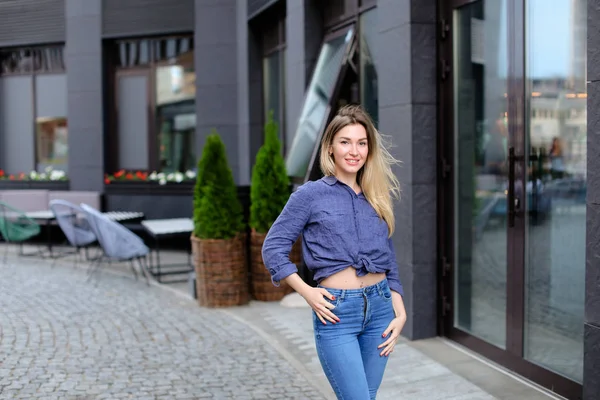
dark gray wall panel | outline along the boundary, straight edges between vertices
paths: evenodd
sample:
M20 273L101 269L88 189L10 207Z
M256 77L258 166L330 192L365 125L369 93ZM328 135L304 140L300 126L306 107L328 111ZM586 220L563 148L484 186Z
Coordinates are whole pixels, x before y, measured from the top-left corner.
M71 190L78 190L103 191L104 158L103 121L103 81L100 67L102 63L101 32L101 2L74 0L66 0L66 15L67 33L65 59L67 74L67 108L69 128L69 148L78 150L69 152L69 173Z
M245 2L233 0L195 0L195 64L197 89L196 100L197 123L196 128L196 152L200 157L206 139L212 128L216 128L226 147L229 164L232 170L236 183L243 184L249 180L249 155L247 150L249 146L248 95L248 71L247 32ZM220 70L216 77L215 70Z
M584 330L584 367L583 400L596 400L600 391L600 326L595 326L590 324L586 324Z
M11 1L3 0L0 3L0 47L22 45L50 43L65 41L65 0L15 0Z
M585 322L591 323L600 326L600 205L596 204L588 204L586 217L587 219L587 237L586 241L587 245L586 254L586 276L585 280L586 290L585 313Z
M596 81L600 80L600 34L597 33L600 32L600 0L588 0L587 17L587 81Z
M237 68L237 97L238 143L238 156L237 160L238 176L237 185L250 185L251 174L250 153L247 151L250 147L250 128L251 126L249 112L249 80L250 76L249 69L249 28L245 18L247 14L245 1L241 0L236 0L236 12L237 44L236 48Z
M378 51L387 57L380 57L377 65L379 94L379 129L392 138L392 154L403 163L395 168L395 172L402 186L402 199L395 206L396 223L397 229L393 236L401 277L405 290L404 300L409 320L402 334L413 340L437 336L437 176L436 169L437 137L435 121L436 111L436 34L435 19L428 16L428 10L435 10L436 0L378 2L379 33L376 45Z
M600 113L595 110L600 110L600 82L592 82L587 85L588 100L587 101L587 155L587 183L588 187L587 196L588 203L600 204L600 117Z
M119 37L180 32L191 32L194 28L194 0L102 0L102 37Z
M323 28L320 13L314 1L306 0L287 0L286 33L285 87L286 121L286 154L290 149L297 127L304 100L306 87L308 86L319 53L323 38Z
M289 150L297 128L306 88L305 69L304 30L304 1L292 0L287 0L286 37L285 84L286 124L286 144L287 142L286 155Z
M586 280L585 313L584 360L584 399L596 399L600 391L600 227L600 98L600 45L600 0L588 0L587 19L587 63L588 67L587 76L588 83L587 126L587 167L588 177L586 243Z

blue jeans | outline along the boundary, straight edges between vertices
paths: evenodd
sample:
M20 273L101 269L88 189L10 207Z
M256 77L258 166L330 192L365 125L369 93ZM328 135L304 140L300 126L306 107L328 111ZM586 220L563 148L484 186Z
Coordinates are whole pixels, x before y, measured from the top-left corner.
M379 355L383 349L377 347L386 340L381 336L394 317L391 293L387 278L375 285L360 289L347 290L326 288L336 299L330 302L336 307L331 311L341 320L336 325L328 321L325 326L313 311L313 322L317 352L324 371L338 399L347 400L360 400L375 399L379 387L381 383L387 362L387 357Z

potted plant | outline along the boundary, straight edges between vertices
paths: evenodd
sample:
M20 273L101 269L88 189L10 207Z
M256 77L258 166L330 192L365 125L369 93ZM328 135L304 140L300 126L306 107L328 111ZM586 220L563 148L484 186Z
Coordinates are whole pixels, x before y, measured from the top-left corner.
M249 301L246 250L246 237L244 229L242 205L239 201L231 169L228 166L224 144L216 131L212 130L206 141L198 166L194 196L194 231L191 238L196 276L197 294L199 305L207 307L225 307L245 304Z
M293 290L282 281L280 287L276 287L272 284L270 275L263 262L262 255L262 245L269 229L285 205L290 195L290 183L287 173L284 160L281 153L281 144L278 138L278 125L273 119L273 113L270 112L264 129L265 137L264 143L258 151L255 164L252 171L250 198L251 202L250 211L250 218L251 237L250 241L251 285L251 294L254 299L264 301L278 301ZM293 263L300 263L300 242L298 240L291 251L290 258Z

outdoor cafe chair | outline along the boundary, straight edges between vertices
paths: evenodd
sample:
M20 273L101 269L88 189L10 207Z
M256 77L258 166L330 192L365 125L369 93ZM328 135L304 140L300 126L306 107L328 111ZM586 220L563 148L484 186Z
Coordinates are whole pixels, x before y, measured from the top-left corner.
M80 256L82 248L85 253L85 260L91 261L88 252L88 248L97 241L96 236L89 223L81 207L65 200L56 199L50 201L49 205L51 210L55 217L58 224L70 245L75 248L76 253L75 262L76 266Z
M32 219L26 216L26 213L5 203L0 201L0 234L7 244L5 250L3 258L3 264L6 264L9 244L14 243L18 243L20 247L20 252L22 255L22 247L24 242L38 235L41 231L40 226Z
M148 285L147 256L149 253L149 249L144 243L142 239L124 226L110 219L97 210L82 202L81 207L85 214L89 224L97 239L103 251L103 255L93 262L88 281L98 269L100 264L103 260L120 262L125 261L129 261L134 275L136 279L138 278L134 262L136 260Z

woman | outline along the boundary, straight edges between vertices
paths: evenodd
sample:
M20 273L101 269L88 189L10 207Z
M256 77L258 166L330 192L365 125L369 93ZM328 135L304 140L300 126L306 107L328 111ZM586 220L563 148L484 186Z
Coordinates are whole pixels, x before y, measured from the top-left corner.
M403 292L391 239L394 226L392 195L399 195L399 185L391 169L391 163L395 161L382 144L380 135L364 110L358 106L346 106L340 109L325 131L321 144L320 166L324 176L321 180L305 183L291 195L285 207L269 231L263 246L263 260L271 275L274 284L284 281L303 297L313 310L315 340L320 361L328 380L339 399L374 399L381 383L388 357L392 352L407 318L402 298ZM296 266L289 260L290 249L302 233L303 259L319 284L316 288L307 285L298 275Z

